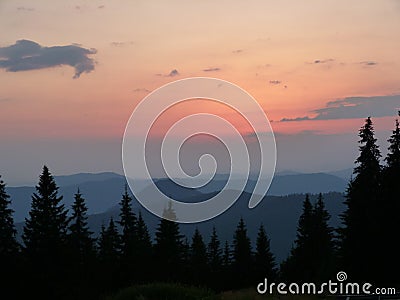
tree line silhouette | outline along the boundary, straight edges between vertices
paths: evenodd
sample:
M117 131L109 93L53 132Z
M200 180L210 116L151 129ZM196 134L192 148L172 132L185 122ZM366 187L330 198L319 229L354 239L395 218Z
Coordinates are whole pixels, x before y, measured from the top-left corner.
M298 222L297 235L289 255L278 267L270 247L270 242L265 227L260 223L254 249L248 235L245 220L240 218L231 242L220 243L217 228L213 228L210 238L206 241L197 228L190 239L181 235L178 223L161 218L153 241L141 213L132 211L132 200L126 186L122 196L118 221L111 218L107 224L103 224L99 236L95 238L88 225L87 209L84 197L78 188L70 214L63 204L55 181L48 168L44 166L35 192L32 196L31 209L24 225L21 244L17 242L10 199L4 182L0 180L0 263L3 275L0 294L21 298L25 296L44 299L96 299L133 284L155 282L174 282L207 287L217 291L253 287L265 278L299 282L320 282L334 278L337 271L342 270L347 272L352 280L363 280L373 283L400 284L400 259L397 240L400 221L398 214L400 207L399 187L400 179L400 132L398 119L389 141L388 153L383 167L371 118L367 118L359 133L360 153L355 162L354 177L350 180L346 194L346 209L342 216L342 226L336 229L329 226L330 215L325 207L322 195L313 204L307 194L303 203L303 210ZM165 213L174 213L170 206Z

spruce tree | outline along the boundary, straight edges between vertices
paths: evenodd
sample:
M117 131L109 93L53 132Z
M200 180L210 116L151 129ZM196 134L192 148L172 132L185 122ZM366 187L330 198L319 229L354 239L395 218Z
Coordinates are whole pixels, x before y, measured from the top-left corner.
M48 168L44 165L36 190L32 197L31 209L23 230L24 252L26 256L30 273L32 278L32 295L40 294L42 298L59 298L67 292L64 281L66 276L67 261L65 258L67 241L67 228L68 224L67 211L62 203L62 196L58 196L58 188L51 173Z
M267 277L270 281L276 278L277 273L275 259L270 249L270 241L266 233L264 226L261 223L258 233L256 243L256 251L254 255L254 278L257 280L261 280Z
M16 232L13 219L13 211L10 207L11 204L10 197L6 192L6 184L2 181L0 175L0 261L1 271L3 275L0 286L1 286L1 295L6 299L18 298L21 290L19 286L19 281L14 280L20 275L21 271L19 268L19 246L16 240Z
M221 277L224 277L223 270L223 249L222 251L220 240L219 240L215 226L213 226L212 233L210 240L207 246L207 258L209 269L208 286L216 290L224 288L221 283ZM229 246L228 249L229 251Z
M120 271L120 256L121 242L119 234L114 222L113 218L111 218L107 228L102 224L100 235L98 241L98 257L100 265L99 264L100 269L99 272L101 275L99 278L100 282L99 286L102 292L107 292L112 291L124 285L125 284L120 281L124 279L120 277L123 275Z
M58 195L58 188L51 173L48 168L44 165L36 190L32 197L31 209L25 223L23 236L26 252L31 256L44 261L55 258L60 252L66 242L67 224L68 226L67 211L61 202L63 197Z
M382 187L382 200L380 206L381 210L380 211L380 236L381 238L379 242L381 246L379 255L381 256L380 262L386 268L381 277L385 284L394 284L400 281L400 276L398 271L400 268L400 258L398 254L400 249L392 237L398 235L400 224L400 219L398 215L400 208L399 186L400 182L400 128L398 118L395 122L395 127L388 141L389 143L387 157L385 158L386 164L383 170Z
M313 257L312 249L313 219L313 208L308 193L303 202L303 210L298 222L296 238L294 245L293 245L289 256L281 265L281 272L283 277L287 280L302 280L304 281L311 280L313 276L313 272L309 265L312 261Z
M127 283L140 277L140 273L136 266L138 261L137 258L137 220L135 215L132 209L132 197L128 193L128 188L126 184L125 186L124 193L120 202L120 219L118 223L120 225L122 233L121 236L121 243L122 273L122 278L124 278Z
M399 121L400 120L396 119L395 124L395 128L393 131L391 136L388 141L389 143L388 153L386 158L385 160L387 163L387 167L390 168L394 168L395 170L399 170L400 168L400 128ZM399 117L400 115L400 110L399 112Z
M122 255L126 257L130 257L134 256L135 245L137 241L137 220L135 215L132 209L132 197L128 193L128 189L126 184L124 193L120 202L120 221L118 222L121 227L122 232L121 237Z
M108 262L112 263L118 260L120 256L121 240L113 218L111 217L107 228L103 225L102 225L99 239L98 243L99 253L99 259L104 262Z
M69 265L68 269L70 270L69 279L70 290L69 295L73 298L79 299L82 298L86 298L93 293L94 285L93 271L95 258L95 247L94 240L92 237L92 233L89 229L88 223L87 208L79 188L74 196L74 202L72 206L72 215L70 219L69 232L67 237L69 254Z
M313 278L317 281L329 280L334 275L335 263L335 250L333 230L329 225L330 215L326 209L321 192L314 206L314 222L313 227L314 227L312 239L313 241L312 248L313 259L311 263L314 270Z
M210 266L211 272L217 272L221 271L222 265L223 264L222 257L222 251L220 243L215 226L213 226L212 233L209 244L208 245L208 263Z
M203 238L198 229L196 227L194 234L192 238L192 242L190 250L190 260L189 262L191 270L191 275L192 283L197 284L204 284L206 277L207 272L208 274L207 261L207 253L206 246L203 240Z
M225 241L223 252L222 263L223 261L223 266L226 270L227 269L231 266L231 254L230 247L228 241Z
M236 276L236 285L239 287L245 287L252 283L252 269L252 257L251 242L247 234L247 229L243 218L241 218L235 232L233 240L233 262L232 264L233 270Z
M381 156L374 133L373 124L369 116L359 131L360 143L359 149L360 154L355 162L354 177L350 182L347 190L345 204L347 207L342 217L344 227L341 231L342 237L341 245L342 267L356 280L368 280L373 282L379 277L379 273L384 272L379 261L380 219L381 212L380 207L380 187L381 171L380 158Z
M147 226L144 220L140 211L139 212L137 222L137 234L136 251L135 249L136 257L136 266L141 276L135 279L138 281L146 282L151 279L151 274L153 270L152 251L153 251L151 239L148 230Z
M226 290L230 289L235 288L236 282L236 281L231 280L236 278L236 274L233 274L232 269L232 253L231 248L228 242L229 241L225 241L223 249L222 260L222 270L221 275L217 281L213 286L216 290ZM216 288L214 287L217 286Z
M5 183L1 179L1 174L0 176L0 242L0 262L5 263L10 257L14 257L17 253L18 249L18 245L16 241L16 231L14 226L13 215L13 211L10 207L11 203L10 196L6 192L6 187Z
M69 244L69 248L71 251L74 258L78 264L85 264L90 257L94 254L94 241L92 237L93 232L91 232L89 228L87 218L88 220L87 211L88 209L85 203L85 199L81 195L79 188L77 192L74 196L74 202L72 206L72 215L70 219L69 232L68 238Z
M162 218L157 228L156 233L154 249L154 260L157 265L156 267L160 270L159 275L161 280L165 280L167 277L171 280L176 280L181 277L182 269L182 240L183 236L180 234L179 225L178 223Z

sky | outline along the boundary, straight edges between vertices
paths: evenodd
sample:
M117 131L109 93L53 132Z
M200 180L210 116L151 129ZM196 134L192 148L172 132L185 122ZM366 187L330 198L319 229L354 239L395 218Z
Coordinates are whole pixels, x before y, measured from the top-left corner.
M134 108L148 94L166 83L194 76L209 76L229 81L242 87L256 99L268 116L276 137L278 153L278 170L313 172L351 168L357 153L357 132L366 116L372 116L383 154L400 104L400 0L367 0L251 1L222 0L218 1L139 0L131 1L36 1L0 0L0 173L10 185L28 184L35 182L43 164L47 164L55 174L110 171L122 173L121 144L126 124ZM171 109L169 121L186 113L216 111L227 118L238 119L225 107L217 107L204 99L202 104ZM251 134L245 124L238 124L241 134ZM198 147L206 152L210 145L202 141ZM154 139L158 136L155 128Z

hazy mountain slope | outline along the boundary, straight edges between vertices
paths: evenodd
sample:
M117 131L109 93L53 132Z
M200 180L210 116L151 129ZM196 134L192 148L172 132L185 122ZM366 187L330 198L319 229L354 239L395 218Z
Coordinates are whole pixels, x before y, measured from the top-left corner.
M196 226L202 233L206 241L208 241L213 225L215 225L222 243L226 240L231 241L236 226L241 216L245 219L250 237L254 243L259 225L264 224L271 240L271 247L278 260L284 259L287 255L295 238L298 219L301 213L302 205L305 195L300 194L287 196L268 196L255 208L250 210L247 206L249 197L249 193L244 193L234 205L227 211L221 215L211 220L195 224L181 224L181 231L190 239ZM343 199L343 194L339 193L329 193L324 195L326 206L332 216L331 223L332 226L338 226L340 223L339 215L344 211ZM96 236L98 233L102 224L107 224L112 215L118 221L119 207L117 207L104 213L89 216L89 223ZM149 228L150 232L153 236L158 223L159 223L159 218L153 215L146 210L142 208L140 210ZM134 204L136 214L139 210L139 203ZM21 232L23 224L19 223L17 226L19 232ZM315 201L317 195L312 195L311 200ZM195 201L194 198L189 201Z

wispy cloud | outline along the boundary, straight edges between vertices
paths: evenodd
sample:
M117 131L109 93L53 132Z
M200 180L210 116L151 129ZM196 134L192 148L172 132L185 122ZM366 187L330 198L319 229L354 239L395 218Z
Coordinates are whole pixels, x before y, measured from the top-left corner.
M140 93L149 93L152 91L145 88L137 88L133 90L133 92Z
M243 51L243 49L235 49L237 50L233 50L232 53L237 54L244 52Z
M12 102L11 101L13 100L10 98L0 98L0 103Z
M280 122L284 122L297 121L302 121L311 120L313 119L307 116L303 116L305 117L288 118L284 118L280 120Z
M111 42L110 45L114 47L124 47L131 46L135 44L133 41L113 41L115 42Z
M17 7L17 9L18 11L29 12L35 11L35 8L31 7L19 6L21 7Z
M205 72L216 72L222 70L220 68L216 67L211 67L213 68L208 68L202 70Z
M314 117L308 116L292 118L284 118L279 121L284 122L295 121L318 120L352 119L359 118L364 118L369 116L376 117L394 116L400 107L400 95L393 95L389 96L359 97L350 97L328 102L325 107L311 111L312 114L316 114Z
M282 83L280 80L271 80L270 79L269 84L274 85L278 85Z
M74 67L75 71L73 78L79 78L82 73L88 73L94 70L95 66L95 61L88 56L97 53L96 49L86 49L76 45L56 46L48 47L42 46L35 42L28 40L19 40L13 45L4 47L0 47L0 68L2 68L9 72L15 72L42 69L56 67L63 65L68 65Z
M316 60L306 62L306 64L311 65L331 65L336 62L335 59L331 58L326 58L328 59L314 59Z
M374 61L363 61L359 62L359 64L367 67L374 66L378 64L378 62Z

